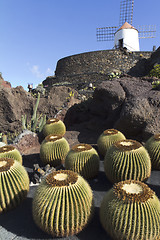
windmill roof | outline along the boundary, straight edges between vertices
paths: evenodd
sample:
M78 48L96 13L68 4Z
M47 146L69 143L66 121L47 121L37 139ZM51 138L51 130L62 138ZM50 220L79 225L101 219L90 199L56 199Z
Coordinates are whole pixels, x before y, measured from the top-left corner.
M122 29L133 29L138 30L135 28L127 22L125 22L117 31L121 30Z

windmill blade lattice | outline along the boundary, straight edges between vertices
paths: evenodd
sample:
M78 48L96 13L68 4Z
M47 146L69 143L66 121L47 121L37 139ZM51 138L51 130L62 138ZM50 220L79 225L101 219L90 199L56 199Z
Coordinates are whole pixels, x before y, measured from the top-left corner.
M97 38L97 41L113 41L114 39L114 35L116 31L117 31L119 27L113 26L115 27L107 27L97 28L96 34Z
M137 26L136 30L137 29L139 34L139 38L155 38L156 36L156 25L146 25L142 26Z
M122 25L126 22L127 22L131 25L132 25L133 15L133 10L134 0L121 0L120 7L120 18L119 23L120 27Z

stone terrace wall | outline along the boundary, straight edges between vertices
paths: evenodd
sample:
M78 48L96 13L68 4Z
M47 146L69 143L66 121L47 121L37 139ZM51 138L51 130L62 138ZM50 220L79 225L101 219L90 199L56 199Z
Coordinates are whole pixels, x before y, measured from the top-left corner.
M107 50L88 52L70 56L60 59L57 63L55 74L55 76L51 76L47 78L43 82L44 85L48 85L49 87L56 83L64 83L68 82L73 85L90 83L91 81L96 86L98 82L103 81L107 79L107 74L114 70L129 74L132 76L144 76L148 68L148 63L147 59L151 56L152 52L144 52L140 51L136 52L128 52L123 49L121 50Z
M143 60L144 61L148 58L150 57L152 52L128 52L124 50L101 50L103 51L98 51L90 52L74 55L60 59L57 63L56 71L55 73L57 77L63 76L72 75L91 73L97 73L108 72L113 69L116 69L126 73L128 73L130 69L134 67L137 63L138 62Z

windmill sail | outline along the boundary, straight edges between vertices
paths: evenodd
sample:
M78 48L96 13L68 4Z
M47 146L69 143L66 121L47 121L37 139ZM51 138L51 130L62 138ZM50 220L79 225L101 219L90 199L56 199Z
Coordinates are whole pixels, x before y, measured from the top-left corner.
M122 25L126 22L127 22L132 25L133 15L133 10L134 0L121 0L120 7L120 16L119 23L120 27Z
M96 34L97 38L97 41L113 41L114 39L114 35L115 33L118 29L119 28L115 26L113 27L107 27L97 28Z

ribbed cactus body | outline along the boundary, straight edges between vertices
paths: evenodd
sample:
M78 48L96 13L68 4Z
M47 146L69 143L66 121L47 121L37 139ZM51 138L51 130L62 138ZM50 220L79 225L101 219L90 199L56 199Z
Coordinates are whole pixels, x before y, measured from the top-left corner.
M43 134L45 137L51 134L57 135L61 135L63 136L65 134L66 130L65 124L60 120L55 118L51 118L50 120L49 118L44 126L42 132L43 130Z
M18 150L14 147L10 145L6 145L2 147L0 147L0 158L4 157L8 158L12 158L16 160L22 164L22 156Z
M0 158L0 213L11 209L14 208L21 203L24 198L26 197L29 190L29 178L27 173L24 167L17 161L13 159L9 158Z
M76 234L82 230L86 225L90 219L92 215L93 207L93 196L92 191L88 183L79 175L71 171L65 170L60 170L62 171L53 172L44 179L42 181L38 187L35 193L33 200L32 210L33 214L33 218L38 227L39 227L44 231L53 236L62 237Z
M64 163L65 158L70 148L68 143L66 139L64 137L57 135L50 135L46 137L42 143L40 149L40 155L41 161L45 164L49 164L55 167Z
M152 168L158 170L160 170L160 134L157 134L149 138L145 144L145 148L146 148L150 156L151 160Z
M150 157L147 151L139 142L132 140L120 140L112 145L108 150L105 156L104 163L104 167L106 175L109 180L114 183L117 182L124 180L136 180L143 181L149 178L151 173L151 162Z
M65 159L65 168L69 170L71 170L78 173L86 179L93 178L96 176L97 176L99 169L99 163L100 161L99 156L97 152L91 145L87 144L78 144L74 146L73 146L71 150L68 153Z
M108 191L104 197L100 207L100 220L102 225L109 235L115 240L156 240L160 239L160 202L158 198L152 190L145 184L141 182L132 180L126 180L118 183L114 185L112 189Z
M100 153L100 155L101 153L104 157L106 153L110 146L117 141L126 139L124 135L119 131L115 129L108 129L104 131L99 137L97 141L97 146Z

